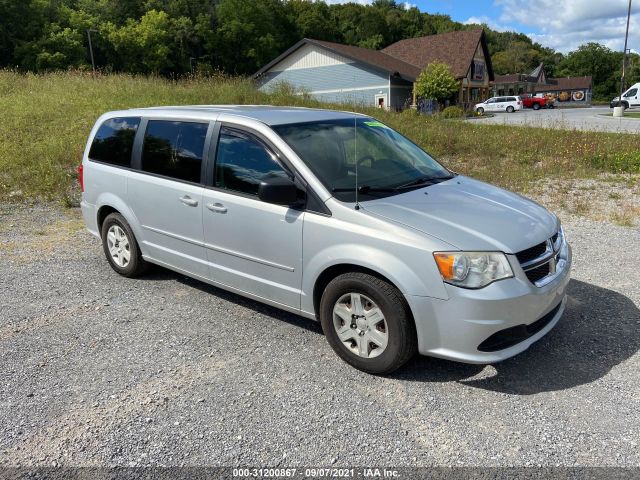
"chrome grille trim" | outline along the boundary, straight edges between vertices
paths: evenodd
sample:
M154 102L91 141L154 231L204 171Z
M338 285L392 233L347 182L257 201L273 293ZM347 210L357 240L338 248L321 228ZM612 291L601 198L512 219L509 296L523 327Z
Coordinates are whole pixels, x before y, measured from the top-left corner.
M545 243L545 252L541 255L533 259L526 262L521 263L521 267L526 271L535 268L544 264L551 260L560 250L561 244L560 236L558 234L555 244L552 243L551 239L548 239Z
M531 283L538 287L542 287L554 280L561 271L563 271L566 265L566 260L560 257L560 253L564 240L561 230L559 230L544 242L545 248L544 253L532 259L520 263L525 274ZM548 272L545 276L538 278L541 272L533 272L548 265Z

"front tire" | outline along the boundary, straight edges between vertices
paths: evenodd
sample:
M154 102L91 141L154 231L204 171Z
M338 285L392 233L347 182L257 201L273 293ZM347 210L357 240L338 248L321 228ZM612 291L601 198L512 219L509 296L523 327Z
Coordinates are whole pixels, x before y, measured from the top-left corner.
M538 110L540 109L540 105L538 103L534 103L533 108L534 110Z
M476 110L476 112L482 115L483 113L484 115L484 108L480 107L479 106Z
M417 352L417 344L415 326L407 303L404 297L396 288L380 278L361 272L349 272L341 275L332 280L325 289L320 304L320 318L323 330L331 347L346 362L358 369L371 374L387 374L401 367Z
M139 276L148 270L149 265L142 257L138 244L132 231L128 223L120 213L115 212L108 215L103 222L101 230L101 236L105 255L111 266L116 272L123 276L131 278Z

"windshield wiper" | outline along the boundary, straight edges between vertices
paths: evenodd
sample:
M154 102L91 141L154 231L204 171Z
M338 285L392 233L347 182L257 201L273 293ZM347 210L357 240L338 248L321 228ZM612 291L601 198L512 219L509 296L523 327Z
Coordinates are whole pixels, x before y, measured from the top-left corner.
M453 178L456 175L447 175L449 176L429 177L422 177L402 185L395 187L395 190L402 190L400 189L419 187L436 183Z
M437 183L440 181L447 180L452 178L456 175L448 175L450 176L430 177L422 177L405 184L394 187L378 187L366 185L360 186L356 189L356 187L337 188L333 188L332 192L336 193L349 192L355 192L356 190L360 193L364 194L378 192L397 192L397 191L409 188L417 188L426 185Z

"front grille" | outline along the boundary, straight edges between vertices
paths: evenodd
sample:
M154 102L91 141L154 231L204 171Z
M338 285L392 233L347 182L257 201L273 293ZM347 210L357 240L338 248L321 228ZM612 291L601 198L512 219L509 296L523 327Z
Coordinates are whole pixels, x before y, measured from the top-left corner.
M544 254L546 250L546 241L525 250L516 253L516 256L521 264L532 260Z
M550 323L557 313L561 306L561 301L553 309L536 321L528 325L519 325L496 332L485 340L478 346L478 350L484 352L493 352L505 349L517 344L529 338L539 332Z
M550 266L548 262L542 265L529 270L525 271L527 278L533 283L540 280L550 274Z
M559 232L555 232L548 240L521 251L515 254L523 269L529 281L535 284L546 277L555 273L555 266L561 242L559 240Z

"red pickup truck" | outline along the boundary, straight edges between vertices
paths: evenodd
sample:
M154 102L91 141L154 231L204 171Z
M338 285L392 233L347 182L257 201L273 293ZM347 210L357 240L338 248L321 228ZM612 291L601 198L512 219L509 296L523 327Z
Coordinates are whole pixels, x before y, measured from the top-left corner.
M530 94L519 94L522 100L522 104L524 108L533 108L534 110L538 110L545 107L549 108L553 108L553 102L548 102L546 97L537 97Z

